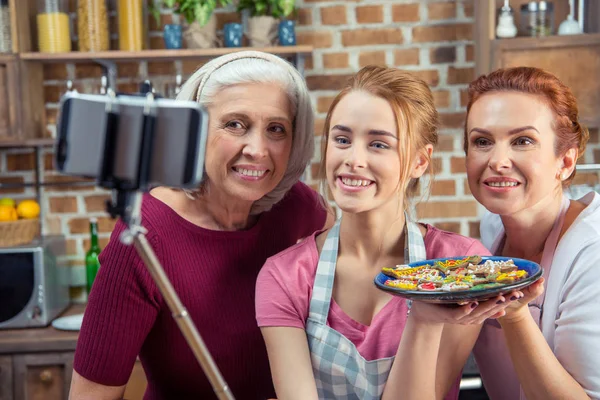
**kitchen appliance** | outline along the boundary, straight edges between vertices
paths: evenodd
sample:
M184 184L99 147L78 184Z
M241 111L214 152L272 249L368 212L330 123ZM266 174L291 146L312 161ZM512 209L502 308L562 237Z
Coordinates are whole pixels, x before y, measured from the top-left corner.
M62 235L43 236L28 244L20 246L0 248L0 329L10 329L47 326L56 317L69 305L69 270L65 263L65 239Z

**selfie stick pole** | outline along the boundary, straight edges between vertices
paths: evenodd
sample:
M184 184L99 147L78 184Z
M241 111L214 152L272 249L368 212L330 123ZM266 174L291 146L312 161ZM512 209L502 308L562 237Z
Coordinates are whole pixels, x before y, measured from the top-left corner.
M127 245L133 243L135 247L159 289L190 348L210 382L219 400L235 400L186 309L181 302L152 248L145 237L146 230L141 225L141 214L142 192L138 190L147 187L153 141L155 121L155 113L153 105L154 98L151 92L148 96L148 105L144 111L142 134L142 138L137 181L136 183L122 181L113 177L114 162L112 158L115 153L116 138L119 118L116 101L107 107L107 125L103 164L99 179L99 186L113 189L113 200L107 202L107 210L113 218L119 216L128 227L121 235L120 240Z

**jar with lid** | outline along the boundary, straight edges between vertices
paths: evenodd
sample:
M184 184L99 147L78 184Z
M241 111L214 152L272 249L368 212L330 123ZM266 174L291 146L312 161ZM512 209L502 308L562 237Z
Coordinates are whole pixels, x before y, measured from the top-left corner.
M547 36L552 35L554 26L553 22L554 18L554 12L552 3L547 1L539 1L538 6L538 12L537 16L538 20L537 25L538 32L538 36Z
M78 43L80 51L108 51L110 47L109 34L108 15L107 0L78 0L77 5Z
M11 24L10 11L8 3L8 0L0 0L0 53L12 53L11 28Z
M117 8L119 35L119 49L126 51L138 51L147 48L146 42L147 38L147 26L146 22L148 14L147 5L145 0L117 0Z
M70 52L72 48L71 46L70 25L67 0L38 0L38 12L36 17L37 25L38 41L39 51L51 53L66 52Z

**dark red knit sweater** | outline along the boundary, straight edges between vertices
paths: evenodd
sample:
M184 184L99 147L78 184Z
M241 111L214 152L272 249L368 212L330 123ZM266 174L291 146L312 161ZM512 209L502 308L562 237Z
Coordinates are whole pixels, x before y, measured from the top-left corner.
M184 305L187 309L236 399L263 399L274 396L266 349L255 319L254 300L256 276L266 259L323 227L326 218L325 211L319 206L316 193L300 182L272 210L261 215L258 222L249 230L228 232L203 229L183 219L165 204L149 195L145 195L142 210L143 224L148 230L147 237ZM101 267L89 299L75 354L74 369L85 378L105 385L120 386L127 382L138 353L149 382L144 399L215 399L210 385L180 332L155 284L132 246L122 245L117 238L125 226L119 221L113 233L109 244L100 256Z

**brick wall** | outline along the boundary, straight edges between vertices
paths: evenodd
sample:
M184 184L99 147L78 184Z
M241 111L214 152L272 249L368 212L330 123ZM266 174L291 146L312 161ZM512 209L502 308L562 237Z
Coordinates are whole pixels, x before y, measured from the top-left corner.
M297 0L298 12L297 40L299 44L310 44L315 48L307 63L306 78L317 115L315 129L318 150L325 114L330 102L349 76L367 63L394 66L413 72L431 85L442 122L439 144L434 154L436 177L428 202L418 205L420 219L448 230L478 238L478 217L482 210L470 195L465 175L462 136L467 83L474 78L473 13L473 0L439 1L381 0L358 1L342 0ZM109 193L91 186L62 186L44 189L45 199L42 205L47 213L46 233L62 233L66 235L74 286L84 285L83 259L88 243L88 217L99 217L100 245L105 246L114 224L105 214L103 204ZM43 93L46 100L49 133L53 133L59 97L64 92L66 80L73 80L75 88L82 92L98 93L102 69L95 64L55 65L45 66L45 83ZM119 63L118 76L118 90L134 92L140 79L150 78L158 89L164 93L166 85L173 84L176 73L188 77L200 64L196 61ZM34 178L34 157L28 150L0 151L0 182L31 182ZM227 22L240 22L240 17L232 8L216 12L219 30ZM592 145L586 156L586 162L600 162L598 130L592 133ZM47 181L69 181L73 178L57 176L52 170L51 154L47 153L45 159ZM151 48L162 48L163 44L159 27L152 20L150 38ZM0 194L23 198L33 197L35 193L31 187L18 190L0 190ZM319 157L316 153L314 163L307 173L307 180L316 187L313 175L318 168ZM579 181L597 183L598 179L594 173L580 176ZM174 18L164 9L160 23L170 23ZM75 298L81 292L74 291Z

